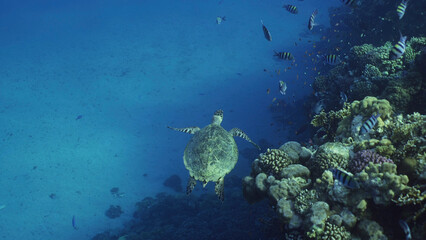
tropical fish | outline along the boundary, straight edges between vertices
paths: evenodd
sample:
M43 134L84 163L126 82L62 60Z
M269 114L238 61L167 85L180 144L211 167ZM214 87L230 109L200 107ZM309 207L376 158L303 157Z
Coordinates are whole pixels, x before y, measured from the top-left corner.
M322 99L316 103L313 110L316 115L320 114L321 111L325 109L325 106L324 99Z
M348 101L347 95L343 92L340 92L340 102L338 102L342 105Z
M75 217L73 214L72 221L72 225L75 230L79 230L78 229L76 225L76 222Z
M321 58L323 59L325 63L332 65L336 65L340 63L341 61L339 56L332 54L328 54L330 55L317 55L317 58Z
M318 25L316 24L315 23L315 18L318 13L318 9L316 9L312 14L309 19L308 24L308 29L311 30L312 30L315 25Z
M297 14L298 12L298 10L296 6L292 5L284 5L283 8L284 8L288 11L293 14Z
M341 2L348 6L352 6L355 2L355 0L341 0Z
M263 23L263 20L261 20L262 27L264 34L265 38L269 41L272 41L272 39L271 35L269 31Z
M391 60L394 60L400 58L404 53L406 48L406 44L405 43L407 39L407 37L402 35L401 31L400 33L400 39L397 44L393 47L389 55Z
M221 24L223 22L221 21L226 21L226 17L224 15L223 17L217 16L216 21L217 24Z
M380 117L380 114L376 114L378 115L372 115L362 126L360 130L360 135L363 135L369 132L376 124L378 120L378 117Z
M285 82L281 81L279 81L279 90L282 95L285 95L286 93L287 86Z
M289 60L293 60L294 58L292 54L288 52L278 52L274 50L274 54L275 52L274 56L278 56L280 59Z
M334 178L336 179L346 187L352 189L356 189L360 187L357 181L354 180L352 175L344 171L337 168L334 168L330 170L332 173Z
M405 223L407 222L403 220L399 220L399 224L403 230L406 236L406 240L411 240L412 236L411 238L411 232L409 227L407 223Z
M409 0L402 0L402 1L397 8L397 14L400 20L401 18L402 20L403 15L404 16L407 5Z
M78 115L75 120L83 119L82 118L83 116L82 115Z

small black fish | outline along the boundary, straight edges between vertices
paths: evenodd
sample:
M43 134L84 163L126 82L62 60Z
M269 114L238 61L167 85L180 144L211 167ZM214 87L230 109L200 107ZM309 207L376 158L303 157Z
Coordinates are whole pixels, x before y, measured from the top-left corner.
M75 230L78 230L78 226L77 228L76 223L75 217L73 214L72 221L72 225Z
M265 38L269 41L272 41L272 39L271 35L269 31L263 23L263 20L261 20L262 27L264 34Z
M341 2L348 6L352 6L355 5L355 0L341 0Z
M83 115L78 115L75 120L77 120L82 119Z

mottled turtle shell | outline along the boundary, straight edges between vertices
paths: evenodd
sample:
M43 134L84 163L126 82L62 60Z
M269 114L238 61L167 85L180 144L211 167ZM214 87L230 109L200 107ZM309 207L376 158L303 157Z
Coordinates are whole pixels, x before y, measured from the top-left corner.
M210 124L194 134L186 146L183 157L185 166L188 170L190 175L191 176L205 184L210 181L216 182L230 172L236 164L238 160L238 149L233 136L218 124Z

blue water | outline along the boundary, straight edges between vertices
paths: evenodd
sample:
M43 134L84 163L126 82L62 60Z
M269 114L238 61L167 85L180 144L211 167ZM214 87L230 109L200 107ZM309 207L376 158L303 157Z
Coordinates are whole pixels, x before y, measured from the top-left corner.
M124 1L1 1L0 6L0 187L0 205L6 205L0 212L0 239L89 239L97 233L107 229L119 227L131 218L137 201L160 192L173 192L162 184L172 174L179 175L185 186L189 175L182 162L183 151L190 135L169 130L166 126L182 127L193 126L202 127L210 123L214 110L224 109L223 127L228 130L234 127L242 128L255 143L264 142L264 147L278 146L289 140L308 141L302 137L293 133L306 118L303 112L303 101L313 93L310 84L316 74L309 62L291 66L291 61L279 61L273 57L273 50L292 52L296 59L301 59L306 50L312 51L312 44L307 41L321 38L321 32L307 33L307 18L316 7L320 12L315 21L327 26L328 22L327 8L340 2L297 1L300 10L298 15L291 15L282 8L282 1L227 0L215 1L130 0ZM249 175L251 160L241 154L239 161L232 173L239 176ZM119 219L108 219L104 213L111 204L121 206L124 213ZM272 34L272 42L265 41L259 19L262 19ZM286 80L288 87L286 96L279 95L278 80ZM126 196L114 199L109 190L113 187L118 187ZM236 139L241 152L254 147L242 139ZM219 25L215 22L217 16L226 16L226 21ZM78 230L74 229L70 221L75 215ZM202 187L198 184L193 194L201 192ZM213 182L207 188L213 194Z

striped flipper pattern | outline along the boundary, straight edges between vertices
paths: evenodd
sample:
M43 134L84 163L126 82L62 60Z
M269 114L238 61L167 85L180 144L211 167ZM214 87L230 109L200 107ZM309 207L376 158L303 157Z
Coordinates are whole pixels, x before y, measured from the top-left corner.
M200 128L198 127L192 127L180 128L176 128L168 126L167 126L168 128L173 130L182 132L192 134L194 134L200 130Z
M240 129L238 128L234 128L230 130L230 134L232 134L232 136L236 136L240 137L244 139L252 144L260 150L261 148L248 137L246 133L245 133Z

